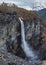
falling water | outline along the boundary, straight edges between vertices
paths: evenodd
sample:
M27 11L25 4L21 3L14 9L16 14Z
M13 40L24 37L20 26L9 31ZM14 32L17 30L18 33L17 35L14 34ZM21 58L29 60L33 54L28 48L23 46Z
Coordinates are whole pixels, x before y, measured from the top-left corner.
M21 45L23 50L28 58L29 58L29 62L34 61L34 63L36 59L37 61L38 57L32 48L32 46L31 48L25 39L25 34L24 27L24 23L21 19L20 17L19 19L21 23L21 33L22 45Z

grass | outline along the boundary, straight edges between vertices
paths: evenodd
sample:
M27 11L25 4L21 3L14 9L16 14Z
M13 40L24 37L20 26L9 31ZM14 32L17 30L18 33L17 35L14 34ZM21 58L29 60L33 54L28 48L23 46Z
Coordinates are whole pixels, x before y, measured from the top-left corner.
M31 11L28 11L22 8L15 7L5 6L0 5L0 12L7 13L11 13L16 12L17 14L17 16L23 17L25 20L30 19L35 19L40 17L35 13Z

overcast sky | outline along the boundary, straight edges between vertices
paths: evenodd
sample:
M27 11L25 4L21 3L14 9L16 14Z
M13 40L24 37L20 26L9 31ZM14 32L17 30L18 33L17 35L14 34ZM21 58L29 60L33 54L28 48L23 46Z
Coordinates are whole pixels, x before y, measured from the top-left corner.
M5 2L10 3L14 3L19 6L30 8L34 5L32 4L38 5L38 6L41 5L45 7L46 7L46 0L0 0L0 2ZM36 1L36 4L35 3Z

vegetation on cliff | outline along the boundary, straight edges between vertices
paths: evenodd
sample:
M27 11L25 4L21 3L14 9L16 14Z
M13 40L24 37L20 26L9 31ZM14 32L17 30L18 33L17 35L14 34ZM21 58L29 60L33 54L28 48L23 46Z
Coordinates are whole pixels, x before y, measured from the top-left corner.
M28 19L32 19L39 18L38 14L31 11L28 11L22 8L9 6L5 5L0 5L0 13L7 13L12 14L16 14L21 17L22 17L27 20Z

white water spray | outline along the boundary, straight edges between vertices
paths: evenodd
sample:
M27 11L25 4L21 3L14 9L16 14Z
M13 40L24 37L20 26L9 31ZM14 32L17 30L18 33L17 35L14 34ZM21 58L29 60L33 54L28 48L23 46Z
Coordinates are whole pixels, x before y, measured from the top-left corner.
M35 61L38 57L33 50L32 47L31 48L27 42L26 43L25 36L25 32L24 27L24 23L21 19L20 17L19 19L21 23L21 35L22 41L22 45L21 45L23 50L28 58L31 58L29 59L30 63L32 59L33 60Z

